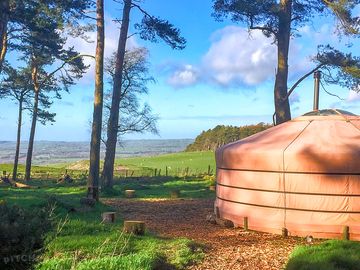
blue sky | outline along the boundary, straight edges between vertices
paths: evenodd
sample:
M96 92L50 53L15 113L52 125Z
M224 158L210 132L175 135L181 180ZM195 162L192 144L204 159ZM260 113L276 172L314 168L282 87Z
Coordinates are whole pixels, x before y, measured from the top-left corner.
M142 101L150 104L154 113L159 116L160 137L149 134L125 136L127 139L170 138L193 138L201 132L220 124L229 125L255 124L259 122L272 122L273 106L273 88L276 60L276 47L258 31L254 31L249 35L244 25L235 24L229 21L217 22L211 16L212 10L211 1L174 1L158 0L154 1L146 0L142 6L151 14L167 19L180 28L182 34L187 40L187 47L180 51L174 51L163 43L151 43L140 40L136 35L128 42L129 48L140 46L148 48L151 67L151 74L157 82L149 85L149 95L142 97ZM36 135L36 140L88 141L90 137L89 123L92 117L93 106L92 101L94 89L93 76L94 63L90 60L85 60L92 66L86 75L71 90L70 94L63 93L63 100L56 100L51 110L57 113L55 124L44 126L39 124ZM351 40L345 37L339 39L335 33L334 19L322 18L316 20L312 25L303 27L299 31L300 36L291 40L290 59L290 87L295 80L313 67L310 57L316 52L317 45L330 43L338 48L343 48L346 43L353 42L353 47L347 50L355 52L359 50L359 40ZM320 100L320 108L336 107L348 110L360 115L360 96L347 90L332 86L326 86L327 90L340 96L345 100L340 100L321 91ZM121 17L121 5L109 0L105 2L106 18L106 55L109 56L116 48L120 28L112 20ZM11 100L1 100L0 129L0 140L15 140L16 133L17 107ZM295 117L312 110L313 80L311 76L299 86L291 99L292 116ZM95 43L90 44L78 39L69 39L68 44L73 45L81 52L94 54ZM27 140L30 122L26 115L23 127L23 140ZM131 25L142 19L135 10L131 17ZM95 39L95 33L90 33L91 38ZM135 32L131 26L130 32ZM359 14L359 7L355 12Z

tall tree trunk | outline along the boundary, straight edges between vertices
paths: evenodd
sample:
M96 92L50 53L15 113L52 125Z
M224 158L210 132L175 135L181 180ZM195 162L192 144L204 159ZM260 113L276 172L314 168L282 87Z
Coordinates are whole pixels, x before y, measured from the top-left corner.
M275 107L276 117L276 124L280 124L287 121L291 119L291 113L290 108L289 101L286 97L287 93L288 69L288 58L290 38L291 25L292 7L292 0L280 0L280 7L281 9L279 17L279 30L277 35L278 47L278 61L277 72L275 81L274 94Z
M38 113L39 93L40 90L39 85L37 78L37 68L35 64L32 70L32 79L34 87L34 102L32 116L32 120L28 148L26 160L25 179L27 181L31 179L31 171L32 159L33 149L37 119Z
M107 135L106 150L103 170L102 173L102 180L106 187L112 187L113 183L113 176L115 156L117 140L119 120L119 108L121 96L122 75L125 53L126 44L129 24L129 20L131 7L131 0L124 0L124 4L120 34L118 45L116 60L114 80L113 87L112 102L111 106L109 119L108 124Z
M17 179L17 172L19 156L20 149L21 133L22 120L23 102L23 95L21 95L19 100L18 115L18 123L17 132L16 149L14 161L13 174L12 178L15 182Z
M1 0L0 3L0 74L2 71L2 65L5 58L5 56L7 48L7 28L9 17L9 0Z
M101 133L102 127L102 120L103 98L103 74L104 52L104 4L103 0L97 0L97 36L96 59L95 84L94 103L94 107L92 129L90 151L90 163L88 183L88 196L90 196L94 199L98 200L99 196L98 194L99 186L100 158Z

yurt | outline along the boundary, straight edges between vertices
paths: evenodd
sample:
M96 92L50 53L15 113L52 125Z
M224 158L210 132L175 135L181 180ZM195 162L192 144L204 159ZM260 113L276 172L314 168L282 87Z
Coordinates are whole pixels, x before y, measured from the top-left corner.
M244 139L221 147L216 151L217 179L215 209L217 214L222 218L230 220L241 227L246 217L249 229L280 234L286 231L289 235L300 236L310 235L322 238L342 238L343 230L347 231L351 239L360 240L360 117L342 110L332 109L328 110L317 110Z

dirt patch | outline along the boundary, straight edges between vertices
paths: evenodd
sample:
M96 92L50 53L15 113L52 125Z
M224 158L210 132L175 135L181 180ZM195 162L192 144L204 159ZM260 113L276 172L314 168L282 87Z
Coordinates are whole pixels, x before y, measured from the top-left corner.
M280 236L265 233L253 232L247 232L241 229L227 229L206 222L206 216L213 211L213 200L205 199L183 200L137 200L109 199L103 201L107 204L117 208L120 216L125 219L133 219L145 221L148 229L153 232L162 236L169 237L184 237L195 240L197 242L205 244L206 248L206 256L203 262L197 265L190 266L189 269L197 270L202 269L216 270L223 269L245 269L249 270L256 269L282 269L295 245L300 244L304 244L304 239L294 238L290 237L285 239Z
M89 161L85 160L80 160L75 162L71 164L70 163L67 167L66 165L66 169L73 170L89 170Z
M73 170L89 170L89 161L87 160L80 160L66 166L66 169ZM124 171L129 170L129 168L125 166L120 165L116 165L114 169L116 171ZM102 168L102 165L101 166Z

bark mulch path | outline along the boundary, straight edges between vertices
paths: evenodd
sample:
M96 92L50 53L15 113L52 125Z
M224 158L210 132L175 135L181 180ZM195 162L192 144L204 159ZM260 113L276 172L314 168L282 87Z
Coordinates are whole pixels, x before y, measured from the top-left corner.
M190 266L189 269L195 270L204 269L214 270L243 269L251 270L254 269L282 269L295 245L306 243L303 239L290 237L285 239L280 236L265 233L253 232L247 232L239 228L235 229L227 229L210 223L206 221L206 216L213 211L213 200L205 199L181 200L140 200L118 199L108 199L103 202L114 207L115 207L122 218L129 220L133 219L145 221L147 228L152 232L165 237L183 237L191 239L199 243L205 244L205 259L199 264Z

